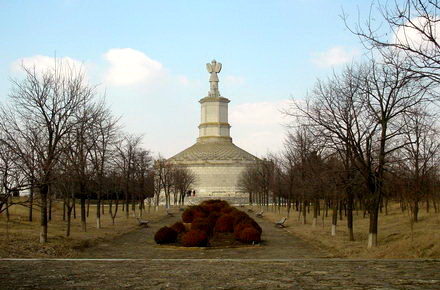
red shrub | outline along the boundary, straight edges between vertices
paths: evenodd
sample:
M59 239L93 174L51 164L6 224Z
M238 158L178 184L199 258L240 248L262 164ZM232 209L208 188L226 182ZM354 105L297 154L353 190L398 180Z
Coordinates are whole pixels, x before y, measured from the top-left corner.
M174 230L179 234L186 232L186 230L185 225L181 222L177 222L175 223L170 227Z
M191 223L194 217L194 206L189 206L191 207L186 208L182 214L182 221L185 223Z
M249 227L244 227L238 234L238 239L240 242L247 243L260 243L261 241L261 233L256 229L254 227L248 226Z
M201 203L201 205L210 205L214 204L222 208L224 207L228 207L229 205L229 203L227 201L218 199L213 199L211 200L206 200Z
M248 218L244 218L240 220L239 221L235 226L242 225L240 224L249 225L253 227L260 232L260 234L262 233L262 229L257 222L253 219L249 217Z
M221 216L219 212L211 212L209 216L208 217L209 222L212 228L214 228L217 221L220 216Z
M234 216L233 216L229 214L224 214L218 218L215 226L214 229L215 232L233 232L234 230L233 224L234 220Z
M194 219L199 218L205 218L209 216L209 213L204 207L200 206L196 206L195 208L194 206Z
M222 214L228 214L234 211L235 210L237 210L233 207L229 207L231 206L222 208L221 213Z
M212 224L208 218L195 218L192 223L191 226L191 230L197 230L204 231L208 236L211 235L213 229L213 225Z
M157 244L163 244L172 243L176 242L177 238L177 232L173 229L169 227L161 227L156 233L154 237L155 240Z
M242 211L236 210L237 211L233 211L232 214L234 217L234 226L238 224L243 220L248 219L250 219L249 215Z
M208 212L213 213L211 212L216 212L220 213L220 211L224 208L229 207L229 205L226 201L222 200L208 200L201 203L201 206L205 208Z
M181 241L183 246L188 247L203 247L207 246L208 242L208 236L204 231L196 230L192 230L182 235Z
M244 228L248 227L252 227L252 226L248 224L243 223L241 224L235 225L234 228L234 236L236 240L239 240L239 237L240 233Z
M182 214L182 221L185 223L192 223L193 219L198 218L203 218L208 216L209 214L206 210L206 209L200 206L191 206L187 208L186 208Z

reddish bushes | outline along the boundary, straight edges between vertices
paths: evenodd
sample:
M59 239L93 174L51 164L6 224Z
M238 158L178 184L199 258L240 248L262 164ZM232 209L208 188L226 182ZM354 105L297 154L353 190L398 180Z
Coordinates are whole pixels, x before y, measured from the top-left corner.
M209 218L195 218L192 223L191 226L191 230L197 230L204 231L209 237L212 233L213 227L212 223Z
M220 213L222 209L231 207L230 206L226 201L220 200L208 200L203 202L202 202L200 206L204 208L209 212L211 213L214 212Z
M246 217L242 215L236 215L234 222L234 235L235 239L241 242L246 243L257 243L261 242L261 236L262 230L260 226L253 219L248 216Z
M170 227L174 230L179 234L185 233L186 232L186 228L184 224L181 222L177 222L175 223Z
M240 222L247 219L251 219L247 213L237 210L236 210L232 212L232 214L234 217L234 226L240 223L242 223Z
M182 245L186 247L203 247L207 246L208 242L209 239L207 234L203 231L195 229L192 229L192 230L182 235L181 241Z
M227 214L232 212L236 209L232 207L225 207L223 208L222 208L220 213L223 214Z
M214 229L215 232L233 232L234 230L234 226L233 228L235 218L233 215L229 214L224 214L218 218Z
M237 240L244 243L260 243L261 239L261 234L258 230L251 226L246 226L243 228L235 235Z
M247 225L252 227L256 229L260 234L262 233L262 229L261 228L256 221L251 218L249 216L248 218L240 220L241 221L237 224L234 225L236 226L243 225ZM235 231L235 226L234 229Z
M210 214L209 213L204 207L198 206L189 206L182 214L182 218L183 222L188 223L192 223L193 219L198 218L204 218L208 216Z
M188 247L197 246L208 246L210 237L222 239L221 237L213 234L214 232L223 233L234 233L235 240L245 243L259 243L261 239L262 228L247 214L231 206L225 201L219 200L209 200L203 202L197 206L189 206L182 214L182 220L186 223L191 223L191 231L181 222L177 222L170 227L161 228L155 235L155 241L159 244L172 243L176 241L178 236L181 244Z
M174 229L165 226L165 227L160 228L156 233L154 237L156 243L159 244L163 244L172 243L176 242L177 238L177 233Z

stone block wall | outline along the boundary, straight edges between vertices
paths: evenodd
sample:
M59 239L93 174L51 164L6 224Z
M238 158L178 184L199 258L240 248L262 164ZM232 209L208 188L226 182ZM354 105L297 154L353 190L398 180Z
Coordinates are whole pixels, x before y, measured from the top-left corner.
M186 166L196 175L197 179L194 189L199 196L229 196L240 195L242 193L238 186L238 181L241 174L246 167L246 165L239 164L235 165L223 164L203 164L198 165L192 165Z

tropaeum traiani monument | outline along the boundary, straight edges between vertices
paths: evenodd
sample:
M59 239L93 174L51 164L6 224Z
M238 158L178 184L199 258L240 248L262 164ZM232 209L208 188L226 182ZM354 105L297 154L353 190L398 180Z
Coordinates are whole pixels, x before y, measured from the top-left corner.
M239 178L244 169L255 162L257 158L244 150L233 144L230 134L230 125L228 121L228 104L230 100L220 95L218 84L219 82L218 73L221 71L222 65L214 60L207 64L207 69L210 74L210 89L207 96L198 101L201 105L201 120L199 126L199 135L195 144L170 158L169 161L176 165L185 167L191 170L196 176L196 182L192 187L199 196L210 196L214 197L231 196L239 196L243 194L238 185Z

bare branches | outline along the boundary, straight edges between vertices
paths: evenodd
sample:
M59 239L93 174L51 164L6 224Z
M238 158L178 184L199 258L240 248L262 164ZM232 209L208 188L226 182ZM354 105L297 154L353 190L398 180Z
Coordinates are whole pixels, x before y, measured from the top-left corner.
M440 44L439 40L440 34L440 9L437 1L427 0L405 0L382 4L377 1L371 7L370 14L363 26L358 19L358 24L353 26L348 23L348 15L342 15L346 25L351 32L358 36L367 49L377 51L385 60L394 61L396 54L405 59L405 64L402 68L406 70L420 75L420 76L429 78L438 83L440 79ZM381 17L381 19L377 19L371 16L377 12Z

